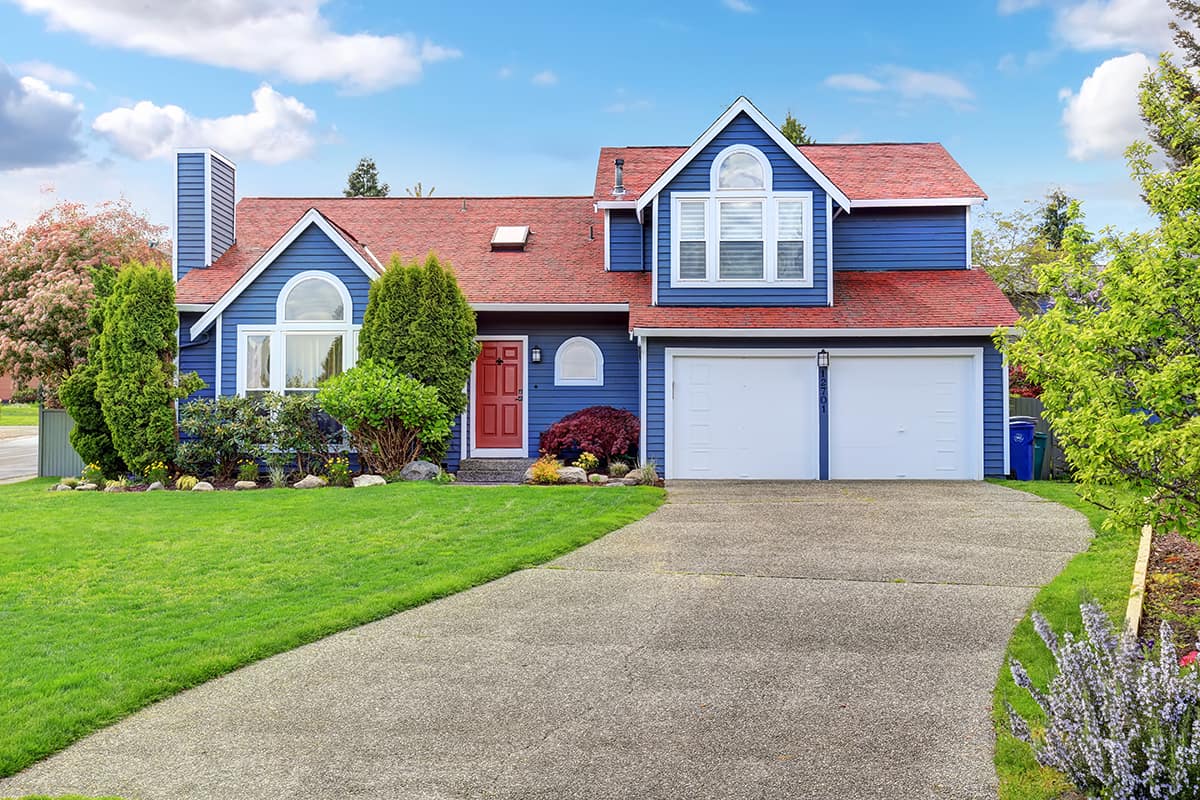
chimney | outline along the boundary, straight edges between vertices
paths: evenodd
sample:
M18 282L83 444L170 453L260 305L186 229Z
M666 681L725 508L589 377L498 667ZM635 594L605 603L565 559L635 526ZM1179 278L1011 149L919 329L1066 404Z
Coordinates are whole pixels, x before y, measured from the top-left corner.
M615 173L613 195L617 196L621 196L625 194L626 190L623 183L623 172L624 158L617 158L615 161Z
M174 224L174 247L173 260L176 280L181 279L189 270L208 268L236 241L235 201L236 183L236 165L210 148L178 150L176 158L176 206Z

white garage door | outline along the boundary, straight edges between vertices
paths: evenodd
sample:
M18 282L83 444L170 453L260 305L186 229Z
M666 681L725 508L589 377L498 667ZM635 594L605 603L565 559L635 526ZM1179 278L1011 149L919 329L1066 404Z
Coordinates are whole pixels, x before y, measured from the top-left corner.
M814 357L765 353L757 355L669 355L673 396L671 403L669 477L677 478L814 479L818 474L817 370Z
M912 356L852 355L842 350L832 357L829 372L829 465L831 478L861 478L982 479L979 452L982 443L975 359L969 355Z

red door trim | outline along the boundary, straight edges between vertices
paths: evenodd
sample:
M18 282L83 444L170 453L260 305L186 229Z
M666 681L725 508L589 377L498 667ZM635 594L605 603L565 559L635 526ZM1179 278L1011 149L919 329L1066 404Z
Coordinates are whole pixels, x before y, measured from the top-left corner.
M526 363L528 348L528 336L478 336L481 347L481 353L472 369L471 380L470 455L506 457L524 457L528 451L528 427L527 410L528 370Z

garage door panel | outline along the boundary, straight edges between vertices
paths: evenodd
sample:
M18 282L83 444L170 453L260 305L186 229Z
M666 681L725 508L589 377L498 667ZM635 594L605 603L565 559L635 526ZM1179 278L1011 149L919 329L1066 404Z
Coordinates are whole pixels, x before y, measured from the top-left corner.
M830 478L976 478L972 461L975 448L974 400L976 391L972 356L861 356L841 355L833 360L830 370Z
M813 357L722 355L677 356L672 357L673 404L671 477L684 478L816 478L816 369Z

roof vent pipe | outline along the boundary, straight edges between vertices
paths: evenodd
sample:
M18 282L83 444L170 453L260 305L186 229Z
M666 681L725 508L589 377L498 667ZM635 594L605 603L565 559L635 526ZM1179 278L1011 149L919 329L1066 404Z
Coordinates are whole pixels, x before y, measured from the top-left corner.
M626 191L623 182L623 172L624 158L617 158L615 161L615 174L613 194L617 196L625 195Z

